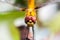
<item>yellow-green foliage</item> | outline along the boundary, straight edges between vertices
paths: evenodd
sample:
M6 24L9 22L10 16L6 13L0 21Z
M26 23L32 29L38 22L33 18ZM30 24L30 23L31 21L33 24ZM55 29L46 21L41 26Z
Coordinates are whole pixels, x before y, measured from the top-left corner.
M12 21L9 26L9 27L13 40L20 40L20 31L18 31L18 29L14 26L13 21Z
M60 11L58 14L57 12L57 16L56 14L50 22L49 25L48 25L52 32L55 33L59 31L60 29Z
M4 21L8 21L9 22L9 26L8 26L12 37L13 39L14 40L20 40L20 34L18 30L14 25L13 23L15 19L19 18L23 18L25 13L26 12L22 12L14 10L12 11L6 12L2 12L6 14L0 14L0 21L3 20ZM1 12L0 11L0 13L1 13Z

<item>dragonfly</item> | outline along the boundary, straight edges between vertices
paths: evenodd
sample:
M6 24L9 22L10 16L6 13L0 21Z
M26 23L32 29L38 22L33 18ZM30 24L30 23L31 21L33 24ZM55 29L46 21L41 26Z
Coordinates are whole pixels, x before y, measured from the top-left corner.
M13 4L9 3L8 1L4 2L5 1L0 1L0 2L7 3L13 6L20 11L26 11L24 21L25 19L25 24L26 22L28 29L29 27L29 33L32 33L33 37L31 40L34 40L34 25L37 21L38 20L37 17L38 17L36 11L38 9L46 5L45 3L41 5L37 6L35 6L35 0L28 0L27 4L28 2L28 7L26 8L22 8L18 7Z

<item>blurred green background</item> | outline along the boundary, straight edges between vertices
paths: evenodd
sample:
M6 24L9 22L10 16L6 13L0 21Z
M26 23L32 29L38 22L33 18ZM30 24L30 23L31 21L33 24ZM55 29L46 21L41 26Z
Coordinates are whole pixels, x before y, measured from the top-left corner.
M0 12L0 21L7 21L9 26L8 27L11 33L13 40L20 40L20 34L18 30L14 24L14 20L18 18L24 18L25 17L25 12L22 11L19 11L19 10L13 9L13 7L11 7L9 8L9 6L8 9L10 9L10 8L14 10L7 10ZM15 0L15 1L13 1L14 3L11 3L17 6L17 7L27 7L27 0ZM8 5L5 5L5 3L0 3L1 5L0 5L0 10L2 10L2 9L6 9L7 7L4 7L10 5L10 4L6 3L6 4L8 4ZM39 5L46 2L47 0L39 0L37 1L37 0L35 0L36 1L36 5ZM9 0L8 0L9 1ZM5 1L6 2L6 1ZM11 1L12 2L12 1ZM2 6L3 5L3 6ZM6 12L5 12L6 11ZM24 23L25 23L25 22Z
M13 11L3 12L2 13L6 13L4 15L0 14L0 21L7 21L9 24L9 26L8 26L10 30L12 36L14 40L19 40L20 38L20 32L19 34L18 30L14 24L13 24L15 19L20 18L24 18L25 14L25 12L15 10L11 10ZM1 12L0 12L0 13L1 13Z

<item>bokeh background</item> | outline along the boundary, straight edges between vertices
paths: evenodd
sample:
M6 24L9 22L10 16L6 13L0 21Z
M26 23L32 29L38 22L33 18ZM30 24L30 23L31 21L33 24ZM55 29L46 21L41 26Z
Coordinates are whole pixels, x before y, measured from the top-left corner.
M22 7L22 8L26 8L27 7L27 0L0 0L0 40L19 40L20 38L19 36L20 36L20 33L18 32L17 26L24 24L25 25L25 23L24 23L25 12L21 11L19 11L17 7ZM59 20L59 17L58 17L58 20L55 20L56 18L54 19L55 21L53 21L53 23L52 23L52 21L50 22L50 19L52 19L53 16L56 15L58 12L60 8L59 4L60 5L59 1L60 2L60 0L35 0L36 3L36 6L39 6L39 5L44 5L44 3L47 4L46 6L43 7L38 9L38 12L37 13L38 13L38 16L39 18L43 22L44 25L47 25L48 24L48 26L51 26L52 27L52 29L55 27L56 24L54 24L54 23L59 23L60 24L59 22L60 22ZM13 5L17 6L17 7L15 7ZM57 1L58 3L56 3ZM48 24L49 22L50 24ZM13 4L13 5L10 4ZM60 14L57 14L60 15ZM39 36L39 35L36 35ZM35 39L38 40L38 39ZM53 24L51 25L51 24ZM1 2L2 1L2 2ZM41 13L41 14L40 13ZM58 22L57 21L58 21ZM53 26L53 27L52 27ZM38 29L37 29L38 30ZM38 32L39 33L39 32ZM42 35L41 35L42 36Z

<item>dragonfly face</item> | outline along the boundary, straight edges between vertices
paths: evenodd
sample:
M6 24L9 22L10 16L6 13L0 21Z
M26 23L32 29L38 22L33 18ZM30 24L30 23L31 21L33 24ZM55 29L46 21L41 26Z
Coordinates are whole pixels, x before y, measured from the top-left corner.
M33 25L36 21L36 12L34 8L36 7L34 7L35 3L35 0L28 0L28 8L26 12L25 22L29 25Z

